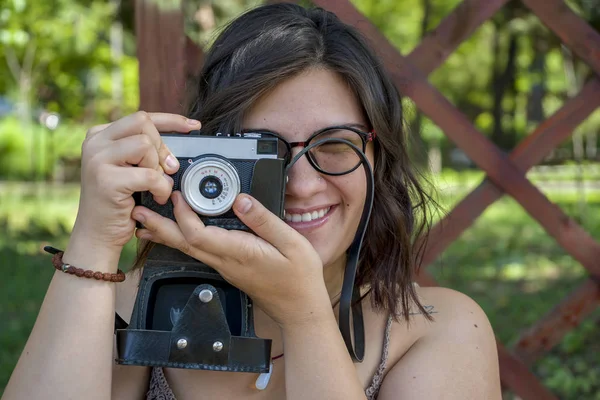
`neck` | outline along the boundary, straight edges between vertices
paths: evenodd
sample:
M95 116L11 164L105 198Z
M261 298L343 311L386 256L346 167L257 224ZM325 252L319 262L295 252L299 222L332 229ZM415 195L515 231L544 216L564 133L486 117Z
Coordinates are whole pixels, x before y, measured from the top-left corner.
M324 281L330 298L333 303L337 302L341 293L342 286L344 273L346 264L346 255L344 254L343 256L328 265L324 266L323 271Z

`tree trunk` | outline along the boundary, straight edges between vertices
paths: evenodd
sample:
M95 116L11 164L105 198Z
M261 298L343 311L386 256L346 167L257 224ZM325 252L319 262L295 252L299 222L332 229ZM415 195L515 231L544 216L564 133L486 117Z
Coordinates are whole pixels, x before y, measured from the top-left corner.
M514 135L510 132L506 132L502 123L504 114L503 101L507 93L514 93L514 86L516 70L517 37L514 33L509 33L509 40L505 68L501 71L498 67L494 67L492 84L493 88L493 110L494 124L492 134L492 141L502 149L507 150L511 148L513 144L511 139ZM495 66L500 65L500 41L501 33L497 24L493 45L495 57Z
M583 221L586 213L586 199L583 175L583 169L582 162L584 158L584 142L583 144L584 133L580 130L576 130L572 137L573 152L573 156L577 166L576 184L578 195L578 213L579 221ZM563 62L567 83L567 94L569 98L574 97L580 90L580 85L578 81L574 65L573 55L570 50L566 46L562 46Z
M427 154L426 156L427 160L418 160L418 162L427 161L427 167L435 174L441 172L442 166L442 162L440 144L437 140L427 143L423 139L421 135L421 131L423 123L423 115L421 111L417 109L414 125L414 132L419 133L413 137L415 137L419 149L427 149ZM433 6L431 0L422 0L423 16L421 23L421 32L420 36L421 40L426 36L431 17L432 9Z

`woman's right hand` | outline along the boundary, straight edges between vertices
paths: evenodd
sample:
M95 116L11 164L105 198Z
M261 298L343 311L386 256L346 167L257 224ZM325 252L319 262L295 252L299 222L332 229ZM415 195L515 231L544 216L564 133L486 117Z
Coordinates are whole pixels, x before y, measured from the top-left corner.
M123 247L132 238L135 228L135 221L130 217L134 205L133 192L150 191L158 203L165 204L171 193L174 180L166 174L174 174L179 168L178 161L162 141L159 132L176 132L185 133L200 128L200 123L176 114L138 112L108 124L92 127L88 132L82 146L81 187L79 208L71 239L64 256L67 257L71 248L73 253L92 252L108 252L108 256L119 257ZM76 265L74 261L66 260L72 264ZM115 264L111 269L116 270Z

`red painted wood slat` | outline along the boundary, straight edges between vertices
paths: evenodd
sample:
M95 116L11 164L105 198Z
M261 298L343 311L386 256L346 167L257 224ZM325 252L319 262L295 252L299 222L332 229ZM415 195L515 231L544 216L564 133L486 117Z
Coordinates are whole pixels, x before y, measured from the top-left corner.
M600 106L600 79L595 78L586 84L580 93L566 102L563 107L545 121L531 134L514 149L510 156L514 163L524 172L540 161L554 148L569 137L575 128L596 109ZM500 198L504 193L490 181L486 180L464 198L437 224L430 231L429 238L423 259L423 265L426 266L430 264L453 242L467 229L468 229L487 207Z
M468 39L477 28L492 16L508 2L508 0L488 0L484 1L476 0L466 0L461 3L447 16L446 16L436 28L427 34L419 44L407 57L410 62L425 75L428 75L443 63L447 58L464 40Z
M548 27L570 48L580 57L598 74L600 74L600 34L585 21L580 17L562 0L522 0L523 3Z
M501 381L523 400L557 400L559 399L540 383L538 379L522 362L517 359L503 346L499 343L498 347L499 353Z
M149 112L165 112L182 113L182 95L186 77L185 70L185 50L186 38L183 28L183 16L180 8L172 6L159 6L155 0L136 0L135 7L135 17L137 48L137 54L139 65L140 109Z
M531 328L521 335L514 350L515 355L526 364L531 364L561 341L565 334L577 326L584 318L595 310L600 304L600 281L596 281L588 279L568 296L550 311Z

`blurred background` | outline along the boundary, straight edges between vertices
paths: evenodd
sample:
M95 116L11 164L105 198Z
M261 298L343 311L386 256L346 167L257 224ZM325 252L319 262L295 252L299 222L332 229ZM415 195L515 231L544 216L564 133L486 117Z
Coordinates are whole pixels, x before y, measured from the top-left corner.
M29 334L53 271L49 256L40 250L45 243L64 249L78 206L80 149L87 128L136 111L140 102L139 68L136 49L134 0L0 0L0 275L0 395ZM480 131L507 153L581 89L594 73L518 1L511 1L479 28L428 78ZM505 195L492 206L428 268L441 285L457 289L474 298L486 310L499 340L508 346L587 277L586 270L553 240L515 201ZM600 113L597 109L574 131L573 135L527 173L527 177L593 237L600 238L600 159L599 148ZM531 367L542 382L561 399L600 399L600 307L591 314ZM436 214L439 219L484 179L485 174L407 99L406 121L415 141L414 153L432 183L431 192L441 205ZM458 0L351 0L354 5L377 26L402 54L407 54L462 1ZM262 3L255 0L185 0L185 32L199 47L206 49L220 27L245 10ZM600 0L568 0L567 5L598 31L600 27ZM126 248L120 266L128 270L136 248L132 241ZM154 0L159 5L169 6L174 1ZM507 391L506 398L516 398Z

